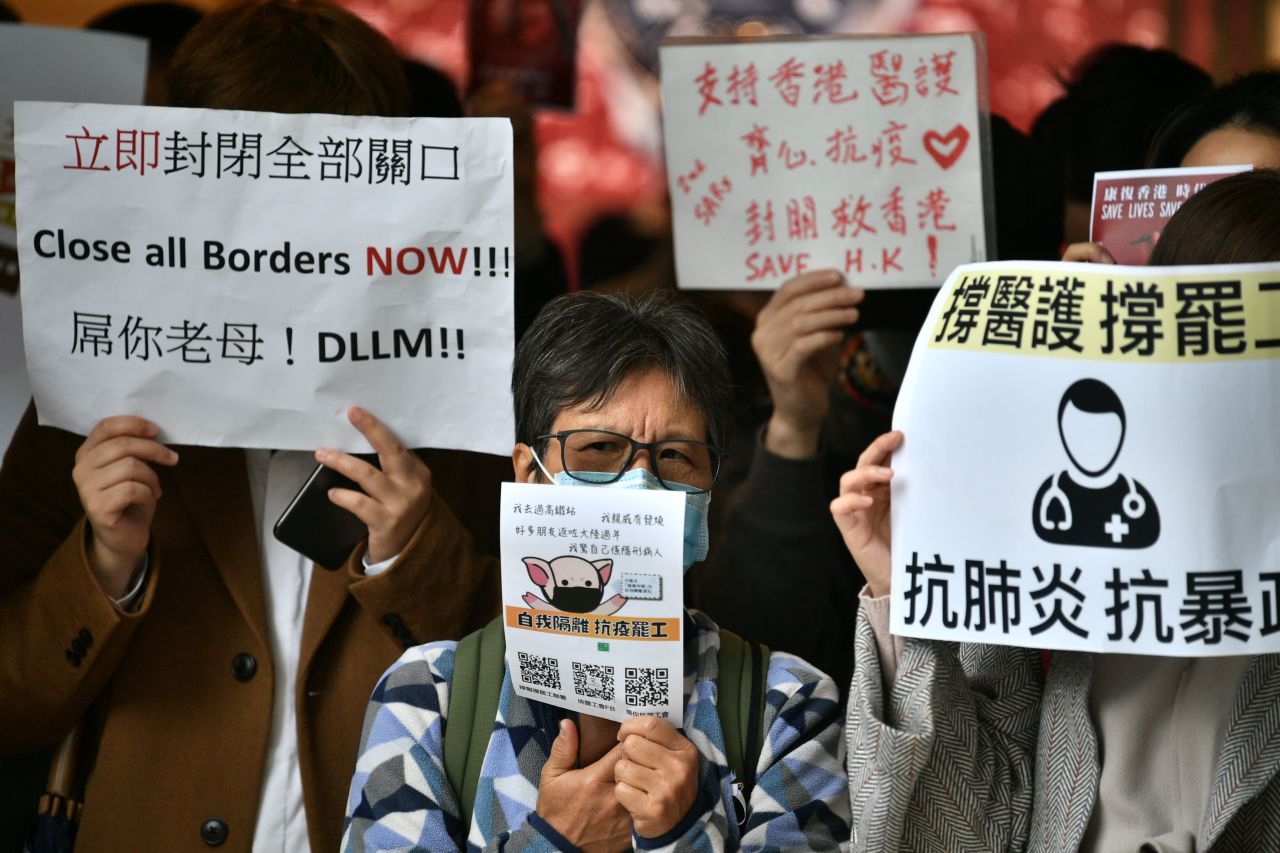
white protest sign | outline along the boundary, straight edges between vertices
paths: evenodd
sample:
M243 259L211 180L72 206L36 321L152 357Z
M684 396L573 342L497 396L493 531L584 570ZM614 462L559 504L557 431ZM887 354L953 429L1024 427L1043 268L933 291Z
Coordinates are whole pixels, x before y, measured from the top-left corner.
M17 178L23 310L28 364L41 422L84 434L105 415L138 414L157 422L165 442L306 450L323 445L354 451L369 449L345 419L347 406L360 404L388 424L405 444L506 454L514 442L509 380L513 348L512 139L509 121L498 119L405 119L24 103L17 105Z
M619 722L636 715L658 716L679 728L683 723L683 532L684 494L677 492L505 483L502 491L501 524L502 596L507 665L515 691L523 697Z
M148 42L144 39L110 33L13 23L0 25L0 246L15 247L16 234L14 216L13 104L19 100L72 100L96 103L141 104L146 86Z
M893 418L906 439L892 461L892 631L907 636L1048 648L1185 656L1257 654L1280 651L1280 533L1274 520L1280 505L1280 447L1274 439L1280 401L1280 265L1148 267L1011 262L959 267L940 291L916 345Z
M4 450L31 396L24 359L20 307L17 297L5 292L16 287L18 272L13 134L13 103L17 100L67 100L138 105L143 98L146 83L148 43L143 39L117 34L23 24L0 24L0 454Z
M733 40L673 39L664 43L661 52L666 160L674 215L677 276L681 289L774 288L805 270L834 267L865 287L936 286L954 265L986 259L987 230L984 204L985 118L985 55L980 34Z

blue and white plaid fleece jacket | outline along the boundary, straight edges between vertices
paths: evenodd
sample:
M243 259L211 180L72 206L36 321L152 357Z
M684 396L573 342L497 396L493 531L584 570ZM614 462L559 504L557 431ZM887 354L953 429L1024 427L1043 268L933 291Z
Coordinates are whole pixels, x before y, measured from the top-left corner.
M634 849L669 851L848 850L849 811L840 708L834 682L797 657L774 651L769 661L763 722L767 736L762 746L746 824L740 829L734 816L733 775L724 756L724 741L716 709L719 630L706 615L690 610L693 630L687 630L685 734L701 753L700 790L691 813L663 839L632 838ZM344 851L457 851L462 833L458 801L445 776L442 747L456 643L440 642L409 649L381 678L370 699L349 800L343 847ZM465 849L511 853L576 851L534 812L540 775L564 711L514 694L509 671L504 676L494 729L484 761Z

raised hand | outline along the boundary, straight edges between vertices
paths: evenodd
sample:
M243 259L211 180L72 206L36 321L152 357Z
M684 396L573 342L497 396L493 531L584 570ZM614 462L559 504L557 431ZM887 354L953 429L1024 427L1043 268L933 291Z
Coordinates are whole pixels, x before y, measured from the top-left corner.
M645 838L658 838L670 831L685 817L696 799L698 787L699 754L695 746L666 721L650 716L631 717L621 725L618 736L623 749L623 757L615 766L616 791L617 801L629 812L637 834Z
M541 774L536 811L544 820L585 853L612 853L631 849L632 817L615 796L615 765L623 754L622 744L616 746L595 762L580 769L575 769L579 750L579 733L576 725L570 720L564 720Z
M1062 258L1062 262L1082 262L1113 265L1117 263L1109 252L1099 243L1086 242L1069 244Z
M316 451L316 460L355 481L365 492L346 489L330 489L329 500L358 517L369 529L367 557L370 563L377 563L400 554L427 513L432 496L431 473L419 457L403 445L392 431L366 410L352 406L348 411L348 419L367 439L377 453L381 469L352 455L325 448Z
M830 503L830 510L845 543L865 578L873 596L878 597L889 593L891 572L890 551L890 482L894 473L890 465L891 454L903 443L903 432L893 431L879 436L860 456L856 467L841 476L839 496Z
M759 313L752 337L752 346L760 362L772 398L774 410L765 435L766 447L772 452L788 458L802 458L816 453L822 424L829 408L829 390L838 367L840 346L846 328L857 321L859 314L856 306L864 297L863 289L845 286L844 277L834 269L803 273L784 283Z
M154 439L159 430L155 424L135 416L117 416L104 419L95 426L77 452L72 477L89 525L87 555L90 568L106 593L113 598L121 598L128 590L130 581L148 545L152 522L161 491L158 475L152 465L174 466L178 460L178 454Z

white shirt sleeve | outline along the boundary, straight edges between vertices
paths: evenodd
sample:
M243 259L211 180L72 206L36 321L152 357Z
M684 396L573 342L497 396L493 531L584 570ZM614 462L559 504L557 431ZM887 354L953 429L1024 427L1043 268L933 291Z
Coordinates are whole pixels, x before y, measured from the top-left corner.
M144 553L135 572L135 579L130 589L119 598L111 598L112 603L123 612L130 613L135 612L147 579L149 567L149 555Z
M365 576L377 576L385 571L399 558L400 553L376 563L370 563L366 552L361 561Z

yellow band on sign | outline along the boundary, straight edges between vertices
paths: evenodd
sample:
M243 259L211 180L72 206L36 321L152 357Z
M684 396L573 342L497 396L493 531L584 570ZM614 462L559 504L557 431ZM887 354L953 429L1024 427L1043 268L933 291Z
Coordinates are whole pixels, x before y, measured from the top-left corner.
M1004 265L998 268L957 271L928 341L931 348L964 350L1085 360L1162 363L1280 358L1280 268L1253 272L1226 266L1216 273L1208 266L1178 273L1172 269L1099 266L1098 271L1082 272L1076 264L1049 271L1045 266L1023 270Z
M598 640L680 641L681 619L608 616L519 607L507 605L505 609L505 622L508 627L528 630L539 633L560 634Z

